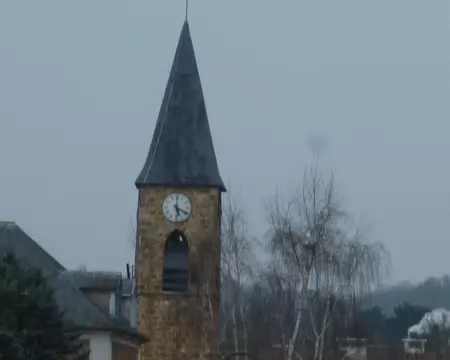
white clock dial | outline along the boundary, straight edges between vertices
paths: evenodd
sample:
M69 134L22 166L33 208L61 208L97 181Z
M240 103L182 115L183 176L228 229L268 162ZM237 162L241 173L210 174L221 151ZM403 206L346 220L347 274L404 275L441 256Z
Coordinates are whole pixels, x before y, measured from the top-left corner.
M192 209L191 202L188 196L181 193L172 193L166 197L163 203L162 207L163 213L167 220L174 222L181 222L186 221L189 217L191 213Z

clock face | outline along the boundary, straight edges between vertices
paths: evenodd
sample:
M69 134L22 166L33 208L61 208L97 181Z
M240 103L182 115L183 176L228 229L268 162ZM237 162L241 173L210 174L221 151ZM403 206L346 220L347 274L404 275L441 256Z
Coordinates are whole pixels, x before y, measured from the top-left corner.
M186 221L189 217L191 213L192 209L191 202L188 196L181 193L172 193L166 197L163 203L162 207L163 213L167 220L174 222L181 222Z

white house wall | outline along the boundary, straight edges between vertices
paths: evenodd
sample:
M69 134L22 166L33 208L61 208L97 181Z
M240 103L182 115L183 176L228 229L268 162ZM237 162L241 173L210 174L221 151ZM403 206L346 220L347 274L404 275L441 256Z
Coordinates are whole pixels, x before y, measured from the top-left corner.
M96 334L90 334L85 336L90 342L90 355L89 360L112 360L112 346L111 335L108 333L98 333Z

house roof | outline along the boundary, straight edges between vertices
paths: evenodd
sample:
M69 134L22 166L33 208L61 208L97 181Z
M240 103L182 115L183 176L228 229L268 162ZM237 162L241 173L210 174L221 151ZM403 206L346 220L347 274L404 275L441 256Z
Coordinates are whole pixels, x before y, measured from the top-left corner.
M114 291L118 290L120 284L120 280L122 280L122 274L119 272L97 271L92 271L77 270L73 271L67 271L67 276L70 276L71 280L75 283L78 288L82 290L97 290Z
M221 178L218 167L209 125L205 102L191 36L188 22L186 20L182 29L161 107L147 158L143 167L136 181L136 186L140 187L148 185L157 186L201 186L216 187L225 192L225 187Z
M75 271L67 271L66 274L71 277L72 280L80 290L85 291L93 290L108 291L117 291L120 287L123 295L131 295L133 288L133 279L123 279L121 272L99 271L91 271L77 270Z
M47 252L36 242L32 239L14 222L10 222L0 221L0 256L3 256L10 252L14 253L23 266L40 268L44 276L66 269L60 263Z
M113 318L105 311L86 296L84 295L80 286L80 277L74 276L74 272L68 271L47 252L35 241L29 236L14 222L0 222L0 256L3 256L10 252L16 256L22 266L29 267L39 268L47 279L48 283L55 290L55 297L58 305L65 313L68 328L80 330L114 331L126 334L126 335L141 341L146 339L136 331L138 330L131 327L128 321L123 318L117 317Z

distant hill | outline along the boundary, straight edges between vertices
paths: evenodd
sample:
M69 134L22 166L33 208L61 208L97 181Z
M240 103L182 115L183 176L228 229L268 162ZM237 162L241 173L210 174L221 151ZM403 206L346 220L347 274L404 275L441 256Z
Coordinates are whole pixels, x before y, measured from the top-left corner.
M414 305L420 305L432 309L442 307L450 310L450 275L445 275L441 278L431 277L418 284L414 284L407 282L403 282L397 285L379 291L371 295L370 301L370 305L377 305L387 314L392 314L393 308L404 301L407 301Z

